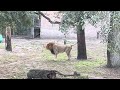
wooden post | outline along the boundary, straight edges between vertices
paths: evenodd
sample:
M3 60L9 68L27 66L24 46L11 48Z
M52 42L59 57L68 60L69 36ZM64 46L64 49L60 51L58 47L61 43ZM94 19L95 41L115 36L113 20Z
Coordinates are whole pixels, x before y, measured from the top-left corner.
M11 38L11 29L9 25L8 27L6 27L5 40L5 49L8 51L12 51Z
M64 40L64 44L65 46L67 42L66 38L66 34L64 34L65 38Z
M39 37L41 38L41 14L39 14L39 23L40 33ZM40 13L39 10L38 13Z

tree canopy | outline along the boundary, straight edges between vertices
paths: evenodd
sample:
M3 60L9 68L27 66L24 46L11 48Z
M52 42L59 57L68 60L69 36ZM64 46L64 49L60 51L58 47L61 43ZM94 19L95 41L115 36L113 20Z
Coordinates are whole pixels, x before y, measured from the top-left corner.
M4 30L6 26L10 26L15 29L17 27L21 28L22 27L30 27L32 24L32 18L34 14L32 13L34 12L28 11L0 11L0 30L3 31Z

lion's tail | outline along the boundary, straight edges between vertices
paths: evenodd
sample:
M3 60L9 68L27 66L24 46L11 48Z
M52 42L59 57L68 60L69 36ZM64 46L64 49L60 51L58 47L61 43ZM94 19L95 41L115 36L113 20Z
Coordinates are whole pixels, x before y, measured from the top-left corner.
M76 44L71 45L71 47L72 47L78 43L74 43Z

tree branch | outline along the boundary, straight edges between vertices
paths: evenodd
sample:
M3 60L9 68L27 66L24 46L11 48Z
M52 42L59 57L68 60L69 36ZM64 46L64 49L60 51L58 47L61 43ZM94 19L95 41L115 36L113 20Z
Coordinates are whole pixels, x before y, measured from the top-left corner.
M62 22L57 21L53 22L50 18L44 15L45 14L40 11L37 12L34 13L40 15L41 15L45 18L52 24L60 24Z

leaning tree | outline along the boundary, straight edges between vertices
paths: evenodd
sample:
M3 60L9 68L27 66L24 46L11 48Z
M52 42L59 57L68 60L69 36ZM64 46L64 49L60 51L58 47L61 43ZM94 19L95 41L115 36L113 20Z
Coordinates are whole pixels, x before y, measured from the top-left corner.
M116 67L120 66L120 30L119 32L120 28L120 22L119 24L120 16L120 12L118 11L95 11L94 15L90 16L90 20L88 21L90 21L92 17L92 23L95 27L95 24L100 23L101 23L100 25L101 29L100 33L103 38L102 40L107 44L107 67ZM88 12L90 13L92 12ZM92 14L88 14L90 15Z
M108 38L107 53L107 66L110 67L116 67L120 66L120 22L119 24L120 18L120 12L118 11L110 11L110 29L108 34Z

